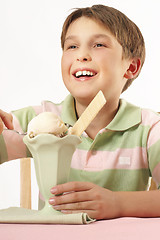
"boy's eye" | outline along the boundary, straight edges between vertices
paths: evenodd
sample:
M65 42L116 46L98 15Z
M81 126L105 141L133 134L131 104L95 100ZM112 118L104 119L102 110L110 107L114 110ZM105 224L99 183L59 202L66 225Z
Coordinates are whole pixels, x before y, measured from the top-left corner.
M67 48L69 49L74 49L78 47L74 45L73 45L72 45Z
M101 47L105 47L105 45L101 43L97 43L96 45L95 43L95 47L99 47L97 48Z

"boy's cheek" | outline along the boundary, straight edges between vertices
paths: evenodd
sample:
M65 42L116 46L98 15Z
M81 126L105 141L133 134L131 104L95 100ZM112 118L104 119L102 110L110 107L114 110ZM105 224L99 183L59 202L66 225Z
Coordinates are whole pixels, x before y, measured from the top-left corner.
M61 63L62 73L67 70L68 72L68 70L72 64L72 61L68 55L68 57L65 55L66 56L62 56Z

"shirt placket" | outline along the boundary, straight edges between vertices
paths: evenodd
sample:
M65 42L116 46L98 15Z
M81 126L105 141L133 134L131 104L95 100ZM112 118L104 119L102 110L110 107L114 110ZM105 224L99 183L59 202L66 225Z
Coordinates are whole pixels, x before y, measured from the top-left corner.
M84 164L84 170L91 171L96 169L98 170L102 169L103 165L103 160L102 156L101 151L99 151L96 147L97 142L100 140L101 136L105 131L106 133L106 129L101 129L103 130L100 130L93 142L90 144L90 148L88 150Z

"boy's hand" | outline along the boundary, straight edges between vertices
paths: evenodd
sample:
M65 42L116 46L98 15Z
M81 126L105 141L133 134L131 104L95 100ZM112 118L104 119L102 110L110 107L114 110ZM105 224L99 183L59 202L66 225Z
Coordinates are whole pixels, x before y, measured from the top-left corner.
M1 110L0 111L0 135L2 133L4 125L9 129L13 129L12 119L12 115Z
M70 182L68 183L62 184L52 188L51 193L56 195L61 194L63 195L61 195L50 198L49 203L54 206L53 207L54 209L59 210L66 214L83 212L87 213L91 218L96 219L105 219L118 217L119 215L118 205L116 201L116 193L106 189L89 182Z

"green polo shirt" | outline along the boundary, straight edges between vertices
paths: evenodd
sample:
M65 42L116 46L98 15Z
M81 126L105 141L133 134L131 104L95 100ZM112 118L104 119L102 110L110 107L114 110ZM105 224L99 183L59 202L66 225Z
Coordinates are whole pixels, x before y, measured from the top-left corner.
M81 135L82 141L78 146L73 156L69 181L88 181L113 191L134 191L147 190L149 177L152 176L159 188L160 184L160 115L148 109L142 109L129 103L122 99L121 98L119 109L113 120L103 129L102 128L93 141L85 132ZM63 121L72 125L77 121L73 96L69 95L62 103L57 104L47 101L43 102L42 106L38 106L39 112L46 111L51 111L59 115ZM28 123L37 113L34 106L14 111L13 113L19 124L24 131L26 131ZM0 141L2 162L7 161L8 160L2 158L7 157L7 151L5 147L5 142L9 141L1 136Z

